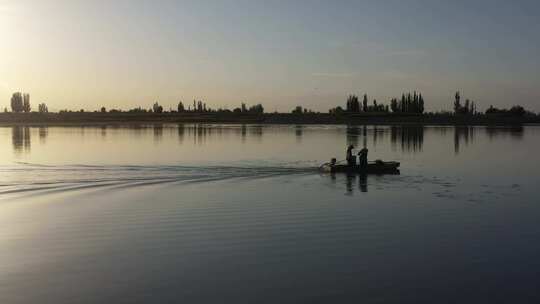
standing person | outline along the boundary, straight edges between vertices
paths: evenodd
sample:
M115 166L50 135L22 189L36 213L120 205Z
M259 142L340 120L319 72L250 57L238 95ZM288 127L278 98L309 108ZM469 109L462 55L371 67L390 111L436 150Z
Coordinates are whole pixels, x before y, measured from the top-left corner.
M357 157L353 156L352 150L354 149L354 146L352 145L350 145L347 150L346 156L347 164L350 166L356 165L356 158Z

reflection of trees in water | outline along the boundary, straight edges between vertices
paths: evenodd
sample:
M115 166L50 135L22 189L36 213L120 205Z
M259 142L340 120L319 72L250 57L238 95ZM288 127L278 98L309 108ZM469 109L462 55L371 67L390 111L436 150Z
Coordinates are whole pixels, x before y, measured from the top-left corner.
M154 124L153 127L154 141L158 142L162 140L163 136L163 125L161 124Z
M423 147L424 131L424 126L419 125L415 125L409 126L404 125L402 126L391 126L391 140L394 151L399 143L402 152L421 152Z
M295 134L296 140L299 144L302 140L302 139L304 128L302 125L296 125L295 128Z
M254 138L258 140L259 140L262 138L263 132L263 126L259 125L249 126L249 131L250 137Z
M180 143L183 143L186 138L189 140L193 139L193 144L203 144L212 138L218 137L218 138L230 136L231 135L239 137L243 144L249 136L250 139L258 139L262 138L264 131L264 126L260 125L222 125L200 124L178 124L176 128L177 130L177 135Z
M435 133L443 137L444 137L447 135L448 131L451 127L445 126L434 126L429 128L430 132L431 133Z
M106 125L102 125L100 128L101 133L100 133L103 139L104 138L107 136L107 127Z
M373 146L376 147L379 142L385 140L386 135L388 131L387 127L376 126L369 127L365 125L360 126L348 125L346 131L346 137L347 145L352 145L356 147L356 148L367 147L368 138L371 138L373 142ZM362 138L362 145L360 145L360 138Z
M387 127L375 126L373 128L373 146L376 147L378 143L378 142L385 141L388 133L388 129Z
M185 128L184 124L178 124L177 128L178 138L180 143L183 143L185 134Z
M470 126L455 126L454 129L454 144L455 154L459 154L461 145L461 142L464 142L465 146L467 146L474 141L474 134L475 130L474 127Z
M177 135L180 143L183 143L186 136L189 138L193 138L193 144L202 144L206 141L206 137L212 133L212 127L206 126L203 124L178 124L176 130L177 128Z
M211 131L208 127L202 124L197 124L193 126L194 142L198 144L204 144L206 141L207 137Z
M502 126L490 126L485 128L485 132L489 139L492 140L497 137L509 136L514 139L522 140L524 135L524 130L523 126ZM454 129L454 143L455 153L458 155L464 143L466 146L473 143L475 139L475 133L477 128L470 126L455 126Z
M260 138L263 132L263 126L251 126L243 125L239 126L223 125L194 124L179 124L177 128L180 142L183 142L184 138L193 138L193 142L196 144L204 144L209 139L213 137L222 137L229 134L239 136L243 143L247 137Z
M262 138L264 126L260 125L220 125L198 124L179 124L177 128L180 141L182 141L186 138L193 138L193 142L196 144L203 144L208 140L214 137L221 137L229 135L232 135L240 137L243 143L248 137L258 139Z
M27 153L30 152L31 148L31 137L30 128L26 126L15 126L13 127L12 128L12 144L14 152L18 154L23 152L23 151Z
M48 136L48 127L44 126L40 126L42 127L39 127L38 131L40 142L40 144L44 144L45 143Z
M518 140L522 140L524 135L524 130L523 126L519 125L520 126L500 127L486 127L486 133L489 139L492 140L497 137L509 136L513 138Z
M218 134L220 137L224 135L232 134L240 138L243 144L248 138L253 139L253 138L259 140L262 138L264 131L264 125L249 125L243 124L239 126L238 125L234 126L228 125L215 126L211 126L211 131Z
M242 124L239 130L239 132L242 143L244 143L248 137L257 139L258 141L262 138L264 130L262 125L248 125ZM229 132L233 129L227 128L226 131ZM234 129L234 132L237 133L239 129Z
M247 126L243 124L241 127L241 137L242 143L244 143L246 139L247 135Z
M356 126L347 126L346 133L347 146L352 145L356 147L360 146L359 145L359 138L361 135L361 131L360 127Z
M149 128L149 126L147 125L143 125L136 124L132 125L129 125L129 129L133 132L133 135L137 138L139 138L143 136L143 132L146 135ZM120 128L117 126L112 126L113 130L114 129Z

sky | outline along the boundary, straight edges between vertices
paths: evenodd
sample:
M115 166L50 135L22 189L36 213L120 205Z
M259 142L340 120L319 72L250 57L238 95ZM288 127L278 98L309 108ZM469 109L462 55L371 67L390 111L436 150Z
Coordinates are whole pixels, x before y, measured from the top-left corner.
M102 107L127 109L141 106L149 109L156 100L167 109L182 101L189 104L195 99L204 101L213 107L233 108L244 102L249 104L262 103L267 111L290 111L297 105L326 112L329 108L344 104L348 94L365 94L383 104L407 91L422 91L428 111L452 109L454 91L460 90L462 97L474 100L481 111L489 106L504 107L520 104L534 111L540 111L540 1L513 1L489 0L471 1L411 0L405 1L233 0L197 1L135 0L0 0L0 107L9 106L11 94L17 91L29 92L34 110L38 103L45 102L50 110L71 109L97 110Z

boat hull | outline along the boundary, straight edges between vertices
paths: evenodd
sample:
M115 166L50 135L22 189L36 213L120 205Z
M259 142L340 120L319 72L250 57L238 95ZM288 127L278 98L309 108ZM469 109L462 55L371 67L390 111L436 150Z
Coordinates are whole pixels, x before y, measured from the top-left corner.
M372 162L368 163L367 167L362 167L359 165L351 165L353 166L345 165L337 165L326 164L321 167L322 171L330 173L336 173L359 174L400 174L399 170L400 162Z

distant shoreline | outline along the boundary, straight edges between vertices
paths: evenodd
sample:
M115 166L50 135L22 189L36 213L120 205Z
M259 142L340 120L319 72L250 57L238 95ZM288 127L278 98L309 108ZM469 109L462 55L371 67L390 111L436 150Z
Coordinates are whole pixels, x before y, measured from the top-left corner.
M72 126L150 124L170 123L174 124L182 123L249 124L273 124L296 125L324 124L331 125L401 125L406 124L429 125L495 125L540 124L540 117L520 117L504 115L462 115L385 113L343 114L311 113L304 114L272 113L257 114L247 113L195 113L191 112L181 113L131 113L127 112L111 113L85 112L69 112L67 113L0 113L0 126L26 125L31 126Z

